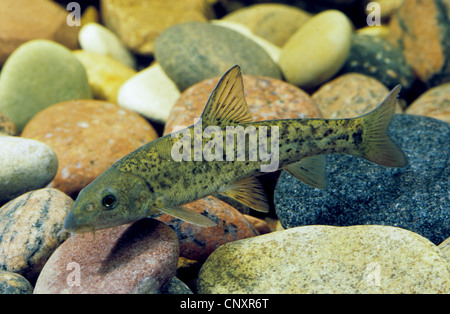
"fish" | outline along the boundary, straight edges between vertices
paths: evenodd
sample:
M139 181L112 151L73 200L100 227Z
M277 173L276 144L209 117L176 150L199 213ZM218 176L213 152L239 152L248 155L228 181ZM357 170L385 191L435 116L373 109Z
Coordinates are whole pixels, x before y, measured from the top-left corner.
M257 176L283 168L304 183L317 188L327 188L325 156L329 154L344 154L356 156L386 167L403 167L407 165L407 158L400 148L389 137L387 131L395 111L400 85L396 86L376 109L360 117L344 119L280 119L254 122L245 100L241 69L237 64L224 74L211 94L200 118L193 125L161 137L144 145L120 159L88 185L81 190L65 219L62 232L79 233L99 230L133 222L147 217L151 218L166 214L203 227L214 227L217 222L202 214L190 210L185 205L209 195L221 194L260 212L269 212L268 199ZM269 162L273 168L263 172L264 166L269 167ZM226 153L219 149L226 143ZM235 130L244 130L243 135ZM241 141L237 140L239 133Z

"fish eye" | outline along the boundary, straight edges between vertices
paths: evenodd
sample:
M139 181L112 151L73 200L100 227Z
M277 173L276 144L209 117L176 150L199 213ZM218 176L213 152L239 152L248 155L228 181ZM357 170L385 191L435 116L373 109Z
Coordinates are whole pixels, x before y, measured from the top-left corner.
M115 208L117 204L117 199L114 195L110 194L109 194L105 196L104 196L102 200L102 204L107 210L111 210Z

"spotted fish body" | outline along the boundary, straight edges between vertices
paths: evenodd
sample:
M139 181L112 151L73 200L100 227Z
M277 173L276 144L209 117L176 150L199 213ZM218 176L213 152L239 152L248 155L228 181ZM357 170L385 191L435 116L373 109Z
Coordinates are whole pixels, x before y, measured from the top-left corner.
M201 143L200 153L212 139L203 137L196 132L205 130L209 126L214 126L220 130L219 136L224 144L229 140L227 129L231 127L254 128L258 139L263 129L267 131L267 143L277 142L277 168L285 169L304 182L315 187L322 188L326 187L324 154L348 154L358 156L379 164L390 167L401 167L406 165L406 158L399 148L389 139L386 132L395 110L399 86L394 89L377 109L361 117L350 119L293 119L252 122L252 118L245 102L241 71L237 65L224 75L211 95L199 122L186 129L162 137L145 145L121 159L80 192L74 206L65 221L64 230L72 232L93 231L134 221L142 218L155 216L166 213L187 221L204 226L211 226L216 224L204 216L187 210L183 205L212 194L219 193L232 198L252 208L263 212L268 210L268 202L261 185L255 177L261 174L262 166L267 165L269 161L251 158L254 148L249 140L245 142L245 158L238 159L238 153L233 154L233 161L224 156L210 161L197 157L195 143ZM189 145L184 147L194 152L191 159L176 161L173 156L173 149L183 135L188 135L192 140ZM237 142L232 142L233 152L238 152L239 148Z

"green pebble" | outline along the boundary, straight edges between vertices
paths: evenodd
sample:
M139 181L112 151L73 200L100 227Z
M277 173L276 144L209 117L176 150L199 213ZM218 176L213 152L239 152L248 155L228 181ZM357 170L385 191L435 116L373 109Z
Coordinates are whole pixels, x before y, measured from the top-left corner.
M3 67L0 78L0 110L8 116L15 124L18 132L21 132L25 125L36 113L53 104L67 100L93 98L84 67L72 54L69 49L57 43L47 40L32 40L20 46L9 57Z
M175 83L178 87L182 91L196 83L209 78L220 76L234 65L240 65L244 74L259 76L264 76L281 79L281 73L279 68L263 48L247 37L233 30L209 23L191 22L173 26L165 30L157 39L155 43L155 57L165 72Z

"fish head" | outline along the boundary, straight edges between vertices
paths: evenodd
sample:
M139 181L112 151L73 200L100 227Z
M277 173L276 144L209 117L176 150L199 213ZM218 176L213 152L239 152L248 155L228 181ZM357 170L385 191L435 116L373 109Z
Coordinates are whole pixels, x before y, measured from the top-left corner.
M111 167L101 175L84 188L80 192L70 212L66 217L62 231L67 231L72 234L98 230L112 227L132 222L148 216L148 206L152 199L152 196L147 187L144 179L136 175L118 170L113 167Z

